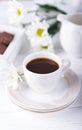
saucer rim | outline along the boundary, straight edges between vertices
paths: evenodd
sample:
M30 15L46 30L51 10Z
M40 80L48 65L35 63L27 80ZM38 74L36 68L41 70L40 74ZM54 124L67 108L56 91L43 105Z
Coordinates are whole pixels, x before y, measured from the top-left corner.
M44 113L50 112L54 112L64 109L73 103L77 97L80 91L81 85L80 86L81 83L79 78L75 72L70 69L65 73L68 75L70 75L66 73L68 72L72 72L77 78L78 84L79 88L78 86L78 91L75 97L74 96L72 100L71 98L71 102L70 100L69 103L64 102L66 103L62 106L58 106L50 108L41 108L43 107L39 108L37 107L36 109L36 106L32 107L33 106L27 106L27 105L26 103L26 107L24 103L15 98L14 97L9 91L10 88L8 88L8 94L12 102L18 106L24 109L24 110L28 110L33 112ZM15 91L17 90L12 90Z
M17 103L12 99L11 98L12 103L13 103L17 106L24 110L37 113L46 113L57 112L67 108L75 101L77 97L73 100L73 101L68 104L67 104L64 106L56 108L46 109L38 109L29 107L27 108L18 103Z

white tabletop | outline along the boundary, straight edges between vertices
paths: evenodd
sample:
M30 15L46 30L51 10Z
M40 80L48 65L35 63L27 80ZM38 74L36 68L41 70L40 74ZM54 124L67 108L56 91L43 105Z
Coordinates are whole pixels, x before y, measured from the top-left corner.
M0 89L0 130L81 130L82 128L82 91L81 89L80 93L74 103L67 108L63 110L57 112L47 113L36 113L24 110L17 106L12 103L9 98L6 92L4 91L3 86ZM4 23L5 19L3 14L5 14L5 9L7 6L7 2L0 1L0 23ZM26 51L24 47L20 52L17 58L15 59L19 60L14 63L17 65L21 63L22 65L22 61L26 54ZM23 2L27 8L32 8L33 5L34 4L29 1L30 2ZM56 53L60 48L60 44L55 44L55 50L57 49ZM82 74L78 72L77 73L80 78L81 79L82 79L81 76ZM81 67L80 69L80 72L82 71Z

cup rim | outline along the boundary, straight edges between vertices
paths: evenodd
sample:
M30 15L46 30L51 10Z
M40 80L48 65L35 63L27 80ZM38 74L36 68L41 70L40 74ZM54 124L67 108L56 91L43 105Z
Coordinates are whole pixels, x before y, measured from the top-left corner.
M50 75L54 73L58 73L58 71L60 71L62 65L61 59L55 54L50 52L34 52L34 53L32 53L25 57L23 61L23 69L25 69L25 71L27 71L30 72L31 74L34 74L34 75L41 75L41 76ZM29 60L28 62L26 62L27 60L30 56L33 56L35 54L38 55L38 58L41 58L41 57L39 57L39 55L38 54L47 54L51 56L52 55L59 60L59 62L54 60L55 60L49 57L46 56L44 56L45 58L48 58L58 63L59 67L57 70L49 73L45 73L46 74L36 73L29 70L29 69L26 68L26 64L28 64L31 60L36 59L36 57L32 59ZM43 56L42 57L43 58ZM60 63L59 63L60 62Z

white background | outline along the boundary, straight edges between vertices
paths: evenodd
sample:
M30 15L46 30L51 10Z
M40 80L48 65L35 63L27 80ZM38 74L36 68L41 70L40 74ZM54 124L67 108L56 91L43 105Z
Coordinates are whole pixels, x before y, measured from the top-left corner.
M81 91L75 102L69 107L65 109L58 112L47 113L45 114L35 113L27 111L24 110L13 104L8 97L7 93L5 91L2 86L0 89L0 130L82 130L82 89ZM3 19L6 19L5 14L7 6L7 2L3 2L3 0L0 4L0 21L1 23L5 23L5 20ZM25 55L25 51L21 49L20 56L17 57L18 61L18 62L22 63L22 60ZM27 8L31 8L33 7L33 3L29 2L23 2L24 4ZM77 72L80 79L82 79L82 75ZM56 45L55 49L59 49L59 45ZM80 67L80 72L82 72L82 70ZM6 22L7 24L7 19ZM16 63L17 65L17 62Z

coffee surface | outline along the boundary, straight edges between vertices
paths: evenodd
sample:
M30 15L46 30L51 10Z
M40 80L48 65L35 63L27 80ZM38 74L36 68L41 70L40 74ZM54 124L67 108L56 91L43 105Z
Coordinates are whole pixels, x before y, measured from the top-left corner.
M26 68L32 72L42 74L50 73L56 71L59 67L58 63L50 59L46 58L38 58L36 59L35 59L29 62L26 66Z

